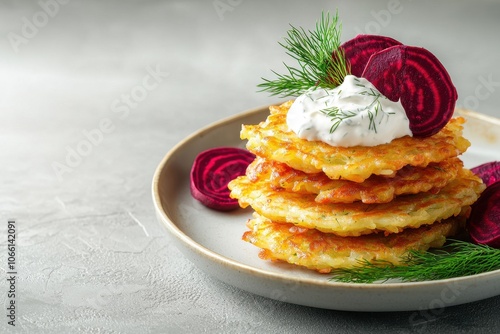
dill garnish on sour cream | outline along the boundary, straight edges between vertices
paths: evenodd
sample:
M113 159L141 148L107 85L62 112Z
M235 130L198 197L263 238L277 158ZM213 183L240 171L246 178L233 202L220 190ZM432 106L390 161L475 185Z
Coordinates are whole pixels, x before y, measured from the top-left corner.
M388 143L394 139L408 135L412 136L407 116L400 102L393 102L380 93L368 80L351 75L347 75L341 85L334 88L328 88L314 87L308 90L297 98L292 105L287 116L287 124L290 130L296 133L298 137L312 141L322 141L330 145L347 147L360 145L365 146L373 146Z

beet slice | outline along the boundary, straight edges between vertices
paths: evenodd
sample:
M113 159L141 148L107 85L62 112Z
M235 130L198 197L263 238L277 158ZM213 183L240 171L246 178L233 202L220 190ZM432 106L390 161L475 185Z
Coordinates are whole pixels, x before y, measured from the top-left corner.
M230 181L239 176L244 175L247 167L255 158L255 155L243 149L232 147L218 147L203 151L197 155L192 166L190 174L190 189L192 196L206 206L213 209L223 211L227 211L235 209L239 207L237 200L229 197L230 191L227 186Z
M467 227L471 238L474 243L487 245L496 248L500 248L500 182L496 182L487 187L476 202L472 206L471 213L467 221Z
M493 162L488 162L475 167L470 170L480 177L487 186L500 181L500 161L491 161Z
M375 53L396 45L400 45L402 44L398 41L389 37L376 35L360 34L348 41L347 41L340 46L344 51L346 59L349 61L351 68L351 74L352 74L360 78L370 57Z
M458 95L456 90L448 73L440 61L430 52L424 48L402 45L396 45L378 52L371 56L361 76L371 82L380 92L394 102L400 99L410 123L410 129L415 137L427 137L439 132L448 122L452 117Z

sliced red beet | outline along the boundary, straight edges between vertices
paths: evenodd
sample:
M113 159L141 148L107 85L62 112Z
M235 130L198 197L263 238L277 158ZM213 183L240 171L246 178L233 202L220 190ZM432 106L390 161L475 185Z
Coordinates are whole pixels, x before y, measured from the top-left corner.
M253 154L243 149L232 147L216 147L218 148L208 149L198 154L192 166L190 176L190 188L192 196L206 206L213 209L223 211L228 211L238 208L238 201L229 197L230 192L227 186L230 181L239 176L244 175L247 167L255 158Z
M447 71L438 59L430 52L424 48L402 45L397 45L373 54L370 58L361 76L371 82L380 92L394 102L400 99L410 123L410 129L415 137L427 137L439 132L448 122L453 114L457 97L457 92Z
M351 74L352 74L360 78L370 57L375 53L396 45L400 45L402 44L398 41L389 37L374 35L361 34L344 43L340 47L344 50L346 59L349 61L351 68Z
M496 248L500 248L500 182L496 182L487 187L478 200L472 206L472 210L467 222L467 227L471 238L474 243L483 244Z
M500 181L500 161L491 161L493 162L488 162L475 167L470 170L480 177L487 186Z

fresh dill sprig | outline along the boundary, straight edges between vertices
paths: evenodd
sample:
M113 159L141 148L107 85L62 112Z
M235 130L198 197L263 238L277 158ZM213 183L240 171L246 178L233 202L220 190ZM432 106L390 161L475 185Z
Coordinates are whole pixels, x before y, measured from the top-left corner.
M280 45L286 49L288 55L295 59L298 63L297 68L283 63L288 72L287 74L281 74L271 71L278 77L274 80L262 78L264 82L258 85L261 91L269 91L271 95L290 96L296 96L301 94L308 89L315 86L327 88L334 88L341 84L346 75L350 73L350 67L345 57L343 49L339 49L340 43L341 25L338 18L338 13L332 18L329 13L322 13L321 20L317 22L314 31L306 31L302 28L297 28L291 25L291 29L287 32L287 36Z
M479 245L463 241L455 240L451 240L444 248L431 252L409 251L402 259L403 265L394 265L385 261L360 261L359 265L352 268L338 269L332 271L333 276L330 280L347 283L364 283L383 282L392 279L396 279L407 282L435 280L474 275L481 273L500 269L500 249L493 248L485 245Z

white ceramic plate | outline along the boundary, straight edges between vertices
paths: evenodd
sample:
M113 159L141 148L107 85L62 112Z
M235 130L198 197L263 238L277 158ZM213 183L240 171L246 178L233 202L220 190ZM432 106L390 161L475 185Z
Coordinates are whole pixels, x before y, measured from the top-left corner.
M251 210L238 210L228 213L208 209L192 198L189 189L189 173L195 156L200 152L211 147L226 146L244 147L244 143L238 138L242 124L256 124L267 117L268 111L266 107L245 112L210 125L196 132L175 146L164 158L156 170L153 181L153 199L158 219L172 235L177 247L196 265L209 274L231 285L262 296L286 302L328 309L360 311L402 311L438 308L466 303L500 295L500 270L479 275L434 281L407 283L351 284L330 281L328 276L282 263L274 263L258 259L258 248L241 240L247 218L251 216ZM467 168L486 162L500 159L500 120L488 117L469 111L456 111L467 119L464 135L472 142L472 146L462 157Z

